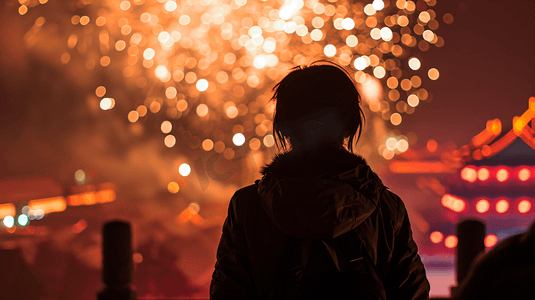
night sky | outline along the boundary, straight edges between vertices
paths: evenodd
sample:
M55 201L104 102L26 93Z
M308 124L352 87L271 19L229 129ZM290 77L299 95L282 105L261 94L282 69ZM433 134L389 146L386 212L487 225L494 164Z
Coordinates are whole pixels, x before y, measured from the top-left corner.
M418 135L419 142L434 139L440 144L452 141L458 145L468 144L472 137L484 129L487 120L497 118L501 119L503 131L511 128L513 116L518 116L527 110L529 97L535 96L535 17L535 2L523 0L503 1L492 0L488 1L476 0L472 1L438 1L435 8L438 14L450 13L455 17L452 24L442 24L437 33L445 38L445 45L441 48L433 48L427 52L422 52L422 71L434 67L440 71L440 77L436 82L424 81L433 95L432 101L420 104L414 115L407 116L399 127L402 132L413 131Z

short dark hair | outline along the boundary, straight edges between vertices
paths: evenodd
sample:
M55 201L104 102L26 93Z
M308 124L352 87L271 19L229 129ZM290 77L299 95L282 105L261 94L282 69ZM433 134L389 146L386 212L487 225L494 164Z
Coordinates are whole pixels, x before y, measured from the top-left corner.
M323 109L334 109L338 112L344 126L344 139L348 137L348 151L353 152L353 143L355 135L359 141L365 117L360 105L361 99L355 83L348 72L341 65L325 60L317 60L307 65L297 66L291 69L289 74L273 87L273 95L270 101L276 101L273 118L273 135L278 149L288 150L286 138L290 139L293 135L294 122L302 117L318 112Z

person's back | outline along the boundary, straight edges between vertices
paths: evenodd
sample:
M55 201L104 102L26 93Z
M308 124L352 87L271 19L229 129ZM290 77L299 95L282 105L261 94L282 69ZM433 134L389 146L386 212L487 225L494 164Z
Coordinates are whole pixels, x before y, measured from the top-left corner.
M362 158L346 150L342 145L347 138L347 146L352 152L353 140L362 125L362 112L354 83L341 67L330 65L314 65L303 68L296 68L276 86L273 99L277 101L273 127L277 145L287 150L287 143L291 143L291 150L280 153L262 169L263 178L254 184L239 190L232 197L217 254L217 260L210 290L211 299L356 299L429 299L429 285L413 239L407 214L403 202L393 193L389 191Z

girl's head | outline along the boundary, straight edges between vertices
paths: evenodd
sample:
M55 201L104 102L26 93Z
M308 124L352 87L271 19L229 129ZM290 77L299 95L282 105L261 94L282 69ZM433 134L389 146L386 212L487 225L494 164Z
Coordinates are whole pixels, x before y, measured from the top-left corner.
M287 150L287 139L293 148L307 149L325 143L342 146L347 137L347 149L352 152L353 148L354 137L357 136L357 141L360 136L364 119L364 115L360 105L360 96L356 89L355 84L346 70L338 64L326 61L317 61L307 65L294 67L288 75L273 88L274 93L271 100L276 102L273 121L273 130L275 141L278 147Z

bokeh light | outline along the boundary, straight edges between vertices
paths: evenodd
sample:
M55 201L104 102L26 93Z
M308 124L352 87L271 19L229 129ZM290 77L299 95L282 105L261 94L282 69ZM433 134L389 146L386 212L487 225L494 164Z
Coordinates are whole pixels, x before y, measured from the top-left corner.
M490 174L489 170L486 168L480 168L477 172L477 178L481 181L485 181L489 178Z
M493 234L488 234L484 239L484 241L485 247L489 248L495 246L497 244L498 240L497 236Z
M509 208L509 202L507 200L501 199L503 200L499 200L496 204L496 211L499 213L505 213Z
M531 202L528 200L521 200L518 204L518 211L521 213L526 213L530 211L531 207Z
M476 211L480 213L484 213L488 211L490 207L490 204L488 200L482 199L478 201L477 200L476 207Z
M443 233L442 233L438 231L433 231L430 235L430 240L434 243L436 244L442 242L442 241L444 237Z
M15 221L13 217L14 216L6 216L5 218L4 216L3 222L4 226L8 228L12 228L14 225Z
M146 1L125 1L95 1L81 10L75 0L72 10L66 9L68 26L57 60L62 65L75 65L90 72L102 72L102 78L114 78L113 82L102 82L90 89L98 98L100 109L110 114L119 111L132 129L139 133L146 126L161 127L166 147L191 147L188 142L182 144L182 132L188 132L188 139L196 139L196 148L224 154L226 158L235 156L234 150L223 145L239 145L233 140L239 136L239 143L255 151L274 146L270 120L254 123L258 114L272 116L267 103L271 92L270 87L281 78L290 67L326 57L344 66L361 87L368 100L364 102L378 119L390 126L397 126L429 97L429 93L422 85L422 79L415 73L422 67L421 46L438 47L444 40L437 34L438 22L452 23L453 17L448 13L440 20L431 8L437 1L390 1L374 0L367 3L340 1L276 1L216 0L196 2L194 10L189 2L170 0ZM46 22L64 24L49 4L35 12L36 26L41 26ZM382 157L391 158L396 153L407 151L409 142L399 138L396 147L381 152ZM19 7L19 14L28 16L28 7L34 7L28 3ZM432 69L427 73L435 81L440 75ZM233 132L234 125L244 126L243 132ZM146 117L149 111L157 116ZM114 82L125 82L122 87Z
M456 247L458 242L458 238L457 237L453 235L449 235L444 239L445 245L448 248L454 248Z
M509 175L509 172L505 169L501 169L496 173L496 177L498 181L503 182L508 179Z
M527 181L531 176L531 173L529 169L527 168L523 168L519 171L518 176L519 180L523 181Z
M179 166L179 173L183 176L188 176L191 172L191 168L188 163L184 163Z

